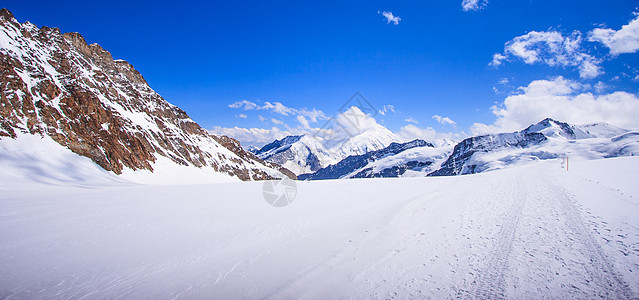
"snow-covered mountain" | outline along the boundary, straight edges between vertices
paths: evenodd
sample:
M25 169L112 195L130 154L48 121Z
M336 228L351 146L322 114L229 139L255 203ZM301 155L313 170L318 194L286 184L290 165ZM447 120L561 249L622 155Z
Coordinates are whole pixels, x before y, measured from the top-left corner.
M299 179L308 180L348 178L442 176L478 173L483 171L499 169L532 161L565 157L591 159L621 156L639 155L639 134L604 123L581 125L572 125L551 119L545 119L519 132L482 135L465 139L454 146L450 145L439 147L416 145L412 142L404 144L392 144L388 148L360 155L350 156L341 161L308 174L298 174Z
M358 108L353 106L328 122L329 126L314 134L286 137L268 144L254 152L258 157L266 161L282 165L296 174L310 173L334 164L351 155L361 155L388 147L392 143L402 141L399 137L383 126L377 123L372 117L365 114Z
M394 177L398 177L408 170L421 170L430 166L435 161L423 160L399 160L395 156L410 149L426 147L432 149L434 145L419 139L413 141L405 143L391 143L388 147L378 150L359 155L353 155L349 156L337 163L318 170L316 172L308 174L302 174L297 177L301 180L314 180L329 179L352 178ZM392 164L388 163L388 157L393 157ZM386 162L380 162L386 159Z
M573 125L547 118L538 123L534 124L519 132L511 133L492 134L468 138L457 144L448 158L439 169L428 175L441 176L477 173L506 167L531 161L567 157L589 159L604 158L622 156L639 155L639 140L636 134L609 124L603 123L584 125Z
M101 167L116 174L147 173L161 173L176 169L191 170L198 173L203 169L209 170L211 174L223 174L244 180L279 178L284 176L295 177L291 172L277 165L263 161L251 153L244 151L236 140L223 136L213 135L204 130L182 110L166 101L150 87L140 73L124 60L113 60L112 55L97 44L88 45L80 34L72 32L62 34L59 29L46 27L39 28L30 22L19 23L7 9L1 9L0 14L0 76L1 80L0 139L20 139L26 134L50 137L62 147L90 159Z
M558 121L548 118L536 123L521 131L525 133L536 132L541 133L548 137L563 137L567 139L574 139L603 138L610 138L628 132L628 130L619 128L615 126L605 123L598 123L582 125L571 125L567 123Z

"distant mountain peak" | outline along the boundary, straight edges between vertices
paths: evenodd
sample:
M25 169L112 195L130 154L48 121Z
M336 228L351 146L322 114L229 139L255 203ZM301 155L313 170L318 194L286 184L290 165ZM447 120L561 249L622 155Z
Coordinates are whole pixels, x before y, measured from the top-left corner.
M538 132L542 133L552 131L552 134L559 135L567 138L571 138L573 139L577 137L571 125L567 123L558 121L551 118L546 118L541 121L535 124L531 125L521 132Z

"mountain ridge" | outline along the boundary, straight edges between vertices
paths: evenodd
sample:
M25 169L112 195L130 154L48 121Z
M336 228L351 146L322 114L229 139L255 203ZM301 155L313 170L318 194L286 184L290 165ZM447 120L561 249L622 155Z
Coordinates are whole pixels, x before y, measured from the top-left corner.
M158 156L166 157L177 165L199 168L211 168L216 172L224 173L245 180L256 180L280 178L285 176L295 178L294 174L279 165L263 161L253 154L243 150L238 141L228 137L210 134L195 122L182 110L166 101L150 87L142 75L124 60L113 60L112 55L97 44L88 45L81 34L73 32L61 33L59 29L44 26L40 28L28 22L19 23L7 8L0 11L0 76L2 80L0 106L0 138L16 138L16 131L32 134L48 135L61 145L82 156L88 157L105 170L120 174L126 169L153 171Z
M639 134L605 123L574 125L547 118L520 131L506 133L486 134L467 138L450 147L439 147L431 150L426 147L411 147L405 151L398 151L386 157L375 157L380 150L357 156L350 156L337 163L307 174L298 174L300 180L313 180L347 178L396 177L403 176L447 176L471 174L502 168L512 165L537 160L551 159L569 156L583 157L589 159L633 155L639 155Z

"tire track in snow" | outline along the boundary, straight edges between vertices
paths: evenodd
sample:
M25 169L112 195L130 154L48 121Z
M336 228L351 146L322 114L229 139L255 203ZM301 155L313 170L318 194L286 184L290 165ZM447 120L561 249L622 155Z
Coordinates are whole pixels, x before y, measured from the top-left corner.
M497 299L506 298L505 281L509 266L509 258L512 252L517 230L527 198L527 194L521 191L521 182L516 181L511 178L507 189L504 189L504 185L496 186L495 196L502 197L511 197L513 202L507 213L506 220L502 223L502 227L492 250L488 256L489 262L484 270L480 272L476 281L476 286L473 292L473 297L481 299Z
M579 243L587 249L589 263L586 267L586 271L600 289L598 297L609 299L637 299L633 295L632 291L621 275L617 271L611 261L592 235L592 231L584 223L577 208L568 193L563 189L550 182L546 185L550 187L558 198L562 212L566 218L567 226L574 231Z

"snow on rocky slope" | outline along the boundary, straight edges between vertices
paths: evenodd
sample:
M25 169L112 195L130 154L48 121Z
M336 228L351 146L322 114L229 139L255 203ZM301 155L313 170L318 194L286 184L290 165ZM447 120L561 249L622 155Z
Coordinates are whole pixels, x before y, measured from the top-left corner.
M297 175L299 180L313 180L330 179L353 178L397 177L399 177L409 170L417 171L430 170L433 164L436 160L437 156L431 156L424 160L417 160L413 155L401 155L403 152L417 148L421 149L417 153L431 152L430 153L441 151L423 151L422 148L428 148L433 149L434 145L419 139L413 141L404 143L391 143L388 147L378 150L359 155L353 155L349 156L337 163L308 174ZM443 158L440 154L439 159Z
M351 155L360 155L385 148L394 142L401 142L400 138L389 130L376 122L374 118L361 111L358 107L352 106L327 122L327 126L318 132L300 136L289 136L268 144L253 153L264 160L282 165L297 174L310 173L338 162Z
M639 155L639 140L636 133L604 123L584 125L572 125L550 119L545 119L519 132L492 134L467 138L453 146L449 145L437 148L427 147L411 147L400 151L382 150L373 151L366 154L350 156L338 162L306 174L298 174L300 179L309 180L346 178L432 176L445 176L477 173L542 160L567 157L591 159L624 156ZM385 153L378 157L377 153Z
M492 134L468 138L456 145L451 154L440 169L430 174L432 176L453 175L477 173L535 161L562 157L586 159L606 158L610 157L639 155L639 140L632 132L604 123L576 126L550 119L546 119L519 132L512 133Z
M49 137L59 144L77 154L87 157L106 170L119 174L141 171L144 175L151 172L168 173L181 165L197 173L221 173L244 180L278 178L286 176L295 177L290 171L270 163L266 163L242 149L237 141L224 136L211 135L190 119L184 111L170 104L149 87L143 76L124 60L113 60L112 55L97 44L88 45L80 34L71 32L62 34L58 28L38 27L28 22L19 23L7 9L1 9L0 14L0 140L20 138L23 133ZM215 172L202 171L209 168Z
M293 298L519 298L636 299L639 295L639 186L635 183L639 168L638 156L584 161L575 159L569 171L561 168L561 159L548 160L491 172L463 176L309 181L298 182L296 201L283 208L272 207L262 199L262 182L247 182L185 186L101 185L78 187L31 182L28 186L0 185L0 297L5 298Z

